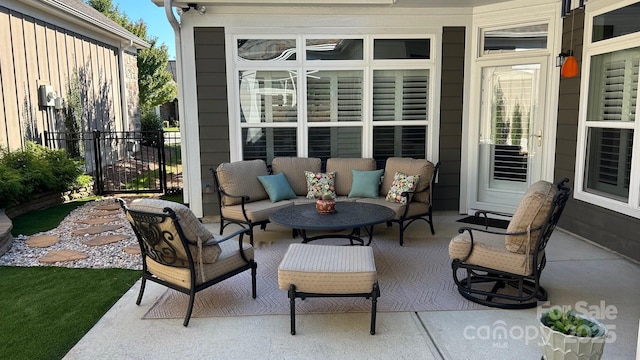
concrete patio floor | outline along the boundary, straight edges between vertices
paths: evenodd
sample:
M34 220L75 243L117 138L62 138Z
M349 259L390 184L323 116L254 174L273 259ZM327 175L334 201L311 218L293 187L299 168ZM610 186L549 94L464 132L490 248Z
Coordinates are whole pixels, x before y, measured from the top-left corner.
M182 319L142 320L142 316L166 288L149 282L141 306L134 305L141 282L137 282L69 352L64 359L161 359L184 358L223 359L534 359L540 359L537 318L539 309L517 310L503 310L488 308L481 310L378 313L376 336L369 335L369 313L353 313L297 315L297 336L289 335L289 315L192 318L188 328L182 326ZM640 265L623 257L556 229L547 251L548 264L542 275L542 284L548 290L550 304L583 308L609 327L610 340L605 347L603 359L637 359L638 333L640 314ZM434 217L437 236L453 236L461 225L455 221L463 216L452 213L435 213ZM426 224L416 223L407 229L415 235L428 231ZM207 224L213 231L217 231L217 224ZM258 239L265 234L258 230Z

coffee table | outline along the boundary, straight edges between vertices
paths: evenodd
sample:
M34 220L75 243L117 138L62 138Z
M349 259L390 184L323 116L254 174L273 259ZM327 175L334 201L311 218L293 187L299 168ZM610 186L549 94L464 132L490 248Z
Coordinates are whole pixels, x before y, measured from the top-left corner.
M355 202L336 202L336 212L332 214L321 214L316 210L315 203L289 206L278 210L271 214L270 221L280 225L292 228L294 232L294 237L299 233L305 243L319 239L328 238L342 238L349 239L351 246L356 242L363 246L365 242L361 235L360 229L364 228L370 236L366 245L370 245L373 235L373 226L394 219L395 212L384 206L374 204ZM350 234L342 234L328 233L310 237L306 235L306 230L321 230L330 231L351 229Z

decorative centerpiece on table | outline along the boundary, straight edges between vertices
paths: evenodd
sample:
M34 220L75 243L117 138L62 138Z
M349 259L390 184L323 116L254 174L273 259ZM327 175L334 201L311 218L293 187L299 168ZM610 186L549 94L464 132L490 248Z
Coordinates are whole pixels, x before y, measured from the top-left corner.
M335 211L335 207L336 203L335 196L332 192L325 192L321 194L320 198L316 200L316 207L317 211L321 214L333 214Z

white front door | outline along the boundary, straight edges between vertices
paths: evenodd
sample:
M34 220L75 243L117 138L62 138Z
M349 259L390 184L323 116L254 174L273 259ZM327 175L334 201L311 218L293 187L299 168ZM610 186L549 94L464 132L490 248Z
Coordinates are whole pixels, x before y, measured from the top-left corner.
M523 59L514 59L491 63L481 67L480 96L478 130L476 160L471 162L477 166L477 182L470 207L475 210L491 210L512 213L529 185L540 179L542 171L542 153L545 129L543 128L545 112L547 57Z

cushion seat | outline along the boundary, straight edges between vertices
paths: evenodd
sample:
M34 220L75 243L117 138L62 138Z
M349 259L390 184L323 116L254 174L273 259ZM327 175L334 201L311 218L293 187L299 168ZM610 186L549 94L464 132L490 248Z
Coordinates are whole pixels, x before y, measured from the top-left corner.
M278 288L288 290L293 283L297 291L324 294L336 294L367 293L371 292L377 280L377 275L372 248L361 246L335 246L323 245L291 244L278 269Z
M504 237L481 232L474 232L474 249L470 256L464 262L484 267L522 275L530 275L533 270L532 262L534 256L511 252L504 247ZM449 245L449 254L452 259L462 259L468 254L471 249L471 240L468 232L463 232L452 239Z
M268 221L270 214L279 209L285 207L294 205L294 200L284 200L274 203L268 199L261 200L245 203L245 212L250 221L255 223ZM243 219L244 217L241 205L233 205L231 206L225 206L221 208L222 216L233 219Z

